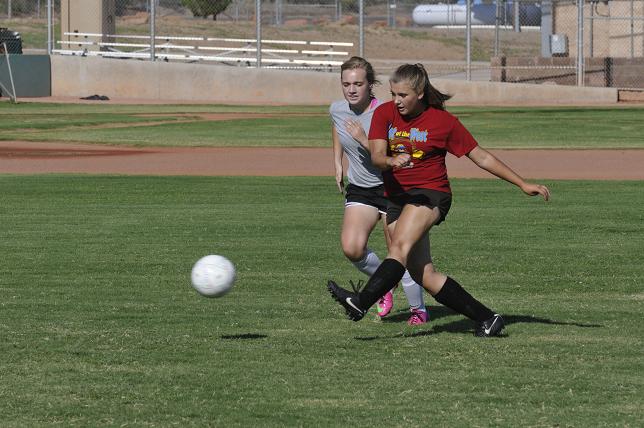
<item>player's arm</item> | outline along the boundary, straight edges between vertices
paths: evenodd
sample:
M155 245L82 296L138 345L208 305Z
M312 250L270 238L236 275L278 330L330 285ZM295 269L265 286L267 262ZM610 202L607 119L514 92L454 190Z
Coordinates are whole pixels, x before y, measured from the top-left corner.
M369 140L369 148L373 165L382 170L395 169L409 165L411 158L409 154L403 154L393 157L387 155L387 141L382 139L377 139L373 140Z
M342 194L344 192L343 169L342 161L343 155L343 151L340 143L338 134L334 124L332 127L332 136L333 158L335 174L335 178L338 189Z
M517 186L525 193L532 196L541 195L547 201L550 197L549 189L544 185L528 183L508 166L488 151L479 146L475 146L467 155L477 166L504 180L509 182Z
M374 113L371 123L370 130L368 138L369 148L372 164L381 170L397 169L405 166L409 166L412 157L408 153L400 154L395 157L388 156L388 144L387 137L391 123L391 118L387 116L391 113L387 110L392 108L386 107L388 103L378 107Z

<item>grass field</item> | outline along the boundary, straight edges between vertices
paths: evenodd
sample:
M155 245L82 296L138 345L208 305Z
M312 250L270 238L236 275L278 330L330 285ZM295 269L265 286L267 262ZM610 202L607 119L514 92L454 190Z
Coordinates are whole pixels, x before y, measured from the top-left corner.
M326 107L266 107L198 105L192 106L170 106L66 105L29 103L16 105L0 102L0 140L53 141L113 144L125 144L135 146L233 146L330 147L330 123ZM449 110L456 114L484 146L491 148L564 148L575 149L598 148L644 148L644 107L614 108L489 108L455 107ZM249 112L274 113L276 117L214 121L199 115L226 112ZM306 117L286 116L290 114L306 114Z
M434 424L440 426L642 426L644 405L643 318L644 199L639 182L551 182L554 199L549 204L523 196L497 180L455 180L456 200L448 220L431 234L437 266L460 280L470 291L505 315L509 323L506 337L484 341L473 337L470 322L431 302L432 323L418 328L408 327L403 294L398 291L393 317L378 323L371 314L359 324L346 320L324 290L328 277L345 283L357 274L340 253L338 239L342 208L332 182L324 178L250 178L62 176L5 176L0 176L0 232L1 352L0 419L5 427L54 425L217 426L404 426ZM221 299L200 298L189 286L189 270L194 260L207 253L224 253L236 263L239 276L234 292ZM376 233L372 245L382 253L382 240Z
M550 203L527 197L499 180L453 180L455 200L447 221L432 231L432 248L437 268L455 277L473 294L506 316L507 336L487 341L473 337L471 323L427 298L432 319L426 326L408 327L404 293L397 291L393 314L381 322L371 313L360 324L347 321L324 287L330 277L342 284L361 277L343 256L338 243L343 204L331 177L138 177L78 175L0 175L0 356L0 425L4 427L44 426L386 426L629 427L644 426L644 285L644 195L641 182L546 181L554 195ZM198 106L53 105L0 103L0 139L150 145L219 146L330 146L326 108ZM642 108L564 108L516 109L453 108L472 133L488 147L611 148L643 148ZM189 285L190 266L200 257L211 252L226 255L236 264L239 278L232 292L222 299L203 299ZM203 113L236 112L276 113L274 118L218 122L204 119ZM369 246L384 254L383 238L376 232ZM284 117L287 112L308 114L299 119Z

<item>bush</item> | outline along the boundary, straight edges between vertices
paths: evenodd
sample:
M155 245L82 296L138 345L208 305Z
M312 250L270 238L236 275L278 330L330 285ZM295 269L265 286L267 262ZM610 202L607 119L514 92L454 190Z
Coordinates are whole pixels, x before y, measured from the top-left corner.
M230 4L233 0L182 0L182 4L186 7L191 10L191 11L195 17L201 17L206 18L211 15L213 16L213 20L216 20L217 15L223 12Z

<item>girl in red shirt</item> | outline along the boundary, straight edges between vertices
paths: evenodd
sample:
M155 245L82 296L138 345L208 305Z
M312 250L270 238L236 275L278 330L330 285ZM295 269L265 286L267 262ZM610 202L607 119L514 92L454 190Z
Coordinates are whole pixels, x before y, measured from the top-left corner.
M333 298L343 306L349 318L358 322L379 298L395 286L407 268L415 282L420 284L440 303L476 321L475 335L481 337L498 336L504 326L503 318L474 298L452 278L435 271L431 257L428 233L431 228L445 220L451 204L451 192L445 162L447 151L458 157L466 155L478 166L496 176L517 186L525 193L532 196L540 195L547 201L551 194L546 186L527 182L496 157L481 147L457 118L445 111L444 102L450 98L433 87L422 64L406 64L399 67L390 78L392 101L380 105L374 113L369 134L369 141L372 163L383 171L383 179L388 199L387 217L392 239L387 257L380 265L362 290L347 291L329 280L328 288Z

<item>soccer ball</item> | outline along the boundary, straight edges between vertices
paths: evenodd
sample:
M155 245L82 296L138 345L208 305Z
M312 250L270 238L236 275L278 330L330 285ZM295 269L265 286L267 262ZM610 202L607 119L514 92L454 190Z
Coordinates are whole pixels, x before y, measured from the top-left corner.
M198 260L193 267L191 273L191 283L198 293L206 297L220 297L226 294L232 289L236 275L236 271L234 266L231 261L224 257L219 255L208 255Z

